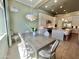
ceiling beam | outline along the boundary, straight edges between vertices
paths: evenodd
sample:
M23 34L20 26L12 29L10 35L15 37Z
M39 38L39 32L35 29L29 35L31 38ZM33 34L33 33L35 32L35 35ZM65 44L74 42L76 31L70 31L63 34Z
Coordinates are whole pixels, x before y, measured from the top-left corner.
M3 9L3 0L0 0L0 8Z

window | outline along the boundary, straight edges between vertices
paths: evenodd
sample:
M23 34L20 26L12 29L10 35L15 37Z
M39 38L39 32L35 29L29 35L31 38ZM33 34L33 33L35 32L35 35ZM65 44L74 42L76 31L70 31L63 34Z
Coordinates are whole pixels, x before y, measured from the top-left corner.
M0 37L6 33L7 32L6 29L6 24L5 19L4 8L1 7L3 7L1 2L0 4Z

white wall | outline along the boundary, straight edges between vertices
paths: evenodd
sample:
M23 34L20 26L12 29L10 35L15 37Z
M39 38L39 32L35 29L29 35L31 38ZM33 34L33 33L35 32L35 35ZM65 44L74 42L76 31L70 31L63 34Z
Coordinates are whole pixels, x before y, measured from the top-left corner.
M23 33L27 31L32 31L32 28L35 27L37 28L38 27L38 23L39 19L32 21L32 22L25 17L26 15L26 14L34 12L33 13L38 17L39 12L45 13L48 14L47 12L41 10L35 9L31 10L33 9L25 5L15 1L16 0L9 0L9 8L13 6L17 8L18 10L19 8L19 12L11 12L10 10L10 15L11 27L11 31L14 33L23 32Z
M72 25L75 26L79 26L79 16L73 16L72 19Z
M56 17L51 16L43 13L39 13L39 26L46 26L46 21L49 20L52 22L52 26L55 26L56 22Z
M61 28L62 28L62 21L63 23L62 18L65 20L67 20L72 22L72 26L79 26L79 11L75 11L77 12L67 13L69 14L64 14L56 15L56 18L58 23L58 27Z

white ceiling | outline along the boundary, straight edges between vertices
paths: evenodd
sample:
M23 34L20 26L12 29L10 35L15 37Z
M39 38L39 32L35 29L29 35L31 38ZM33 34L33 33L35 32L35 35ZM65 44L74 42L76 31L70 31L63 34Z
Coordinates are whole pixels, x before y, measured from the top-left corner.
M35 7L40 4L46 1L49 1L47 0L16 0L16 1L21 3L25 5L27 5L31 7Z
M58 5L63 3L63 2L67 0L56 0L58 2L56 3L54 2L55 0L15 0L18 2L22 3L31 7L40 7L42 4L44 8L45 4L46 5L50 7L51 9L51 6L54 6L54 8Z
M26 5L31 6L32 6L36 3L37 3L38 0L32 0L34 1L28 0L15 0Z

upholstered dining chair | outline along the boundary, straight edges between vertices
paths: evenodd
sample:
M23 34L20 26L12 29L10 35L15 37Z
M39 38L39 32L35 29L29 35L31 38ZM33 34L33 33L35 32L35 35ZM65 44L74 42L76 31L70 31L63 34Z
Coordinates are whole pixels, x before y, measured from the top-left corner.
M29 44L28 42L25 42L20 33L18 34L21 40L21 44L23 53L24 58L28 59L32 59L32 55L34 54L34 50L32 48Z
M57 40L52 44L51 48L47 49L49 48L45 49L44 49L40 51L39 52L39 56L43 58L44 59L51 59L51 57L54 57L54 59L55 59L55 55L56 48L57 48L59 44L59 40Z
M57 30L53 29L52 32L52 37L59 40L63 41L64 39L64 35L65 35L64 31L59 29L60 30Z

